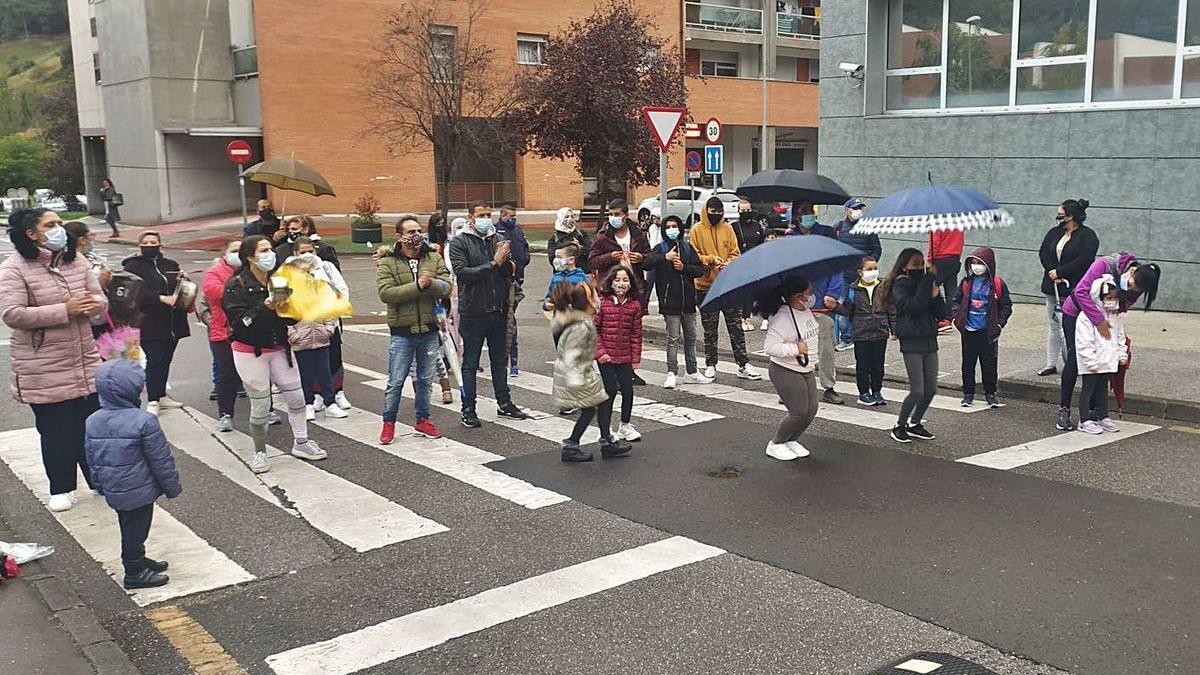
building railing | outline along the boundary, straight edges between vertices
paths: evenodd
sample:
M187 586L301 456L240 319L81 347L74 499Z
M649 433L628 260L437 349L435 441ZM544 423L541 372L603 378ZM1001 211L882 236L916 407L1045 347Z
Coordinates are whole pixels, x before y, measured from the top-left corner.
M761 9L746 8L707 2L685 2L685 22L688 27L710 30L751 34L763 34L763 13Z
M232 48L233 70L235 78L256 76L259 71L256 46L248 46L250 47Z
M455 209L467 208L472 204L479 201L485 201L497 207L507 203L520 208L520 184L514 181L509 182L466 182L450 183L449 188L448 208ZM437 185L437 198L439 204L446 200L442 190L442 185Z
M818 17L807 14L776 13L776 28L778 37L820 40L820 21Z

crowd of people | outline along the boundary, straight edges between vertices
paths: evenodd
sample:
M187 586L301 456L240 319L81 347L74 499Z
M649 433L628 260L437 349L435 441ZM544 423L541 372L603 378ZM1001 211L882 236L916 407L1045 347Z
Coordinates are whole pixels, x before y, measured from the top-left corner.
M962 347L963 406L974 406L978 369L986 405L998 409L998 342L1012 314L1012 302L993 249L979 246L963 259L963 233L935 233L926 252L906 247L883 275L879 237L852 232L866 205L857 198L844 203L842 219L832 227L818 223L812 204L794 204L794 221L778 228L743 199L736 223L726 222L723 202L712 197L692 224L653 212L640 222L631 218L626 201L612 200L595 233L586 231L574 209L559 209L545 259L553 274L541 302L555 350L552 397L561 414L578 416L560 451L563 462L591 461L594 454L580 446L584 432L595 421L602 458L624 457L643 436L631 423L635 387L641 384L643 320L654 300L667 328L665 388L713 382L717 375L719 327L722 316L739 379L760 380L747 352L745 332L763 329L769 378L787 411L765 451L782 462L810 455L800 440L823 404L846 404L836 391L835 351L854 349L858 405L883 406L884 365L889 342L898 342L909 384L890 438L902 443L935 438L922 421L937 389L939 335L957 329ZM72 508L78 473L118 511L127 588L166 584L166 564L144 558L153 500L182 489L156 419L161 410L182 407L167 391L177 343L190 335L188 312L195 311L207 328L219 431L232 432L238 397L248 398L253 472L268 472L267 427L287 420L293 435L292 455L311 462L328 456L308 435L308 421L344 418L351 405L343 389L340 319L304 321L288 317L289 292L273 276L286 264L348 301L351 296L337 257L308 215L277 219L268 201L243 239L228 241L197 289L177 262L164 255L160 233L143 231L138 250L113 271L94 253L93 236L82 223L65 223L48 208L14 212L8 222L14 252L0 266L0 319L11 328L12 395L34 411L53 512ZM461 424L479 429L478 373L486 344L496 415L516 421L530 417L513 400L508 378L519 377L516 308L523 301L530 248L514 208L477 203L461 218L402 216L396 224L396 242L375 252L377 295L386 306L390 339L379 443L394 443L404 384L413 379L415 432L431 438L442 437L429 416L434 378L440 380L443 403L452 403L451 374L461 383ZM1040 249L1048 325L1046 363L1039 376L1062 375L1057 428L1093 434L1117 431L1107 404L1108 379L1129 357L1122 317L1143 295L1150 310L1158 291L1160 268L1126 253L1097 257L1100 239L1086 223L1086 200L1063 201ZM718 277L746 251L784 235L837 237L863 254L856 268L821 278L794 277L742 307L702 312L705 297ZM122 326L140 330L141 365L115 358L102 366L96 340ZM1076 425L1071 405L1079 374L1083 380Z

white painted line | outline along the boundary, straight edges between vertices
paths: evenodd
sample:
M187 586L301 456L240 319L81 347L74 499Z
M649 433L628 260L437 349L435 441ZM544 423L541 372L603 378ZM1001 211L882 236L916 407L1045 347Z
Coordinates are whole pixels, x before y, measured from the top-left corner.
M301 647L267 657L266 662L278 675L344 675L380 665L452 640L581 598L596 594L641 579L723 554L724 550L676 536L529 578L448 603L396 618L324 641Z
M723 418L721 414L666 403L662 403L640 396L634 396L632 416L673 426L686 426ZM550 396L553 392L553 378L542 374L526 371L522 371L518 377L507 379L509 386L523 389Z
M1157 426L1124 421L1119 423L1120 432L1092 435L1076 431L1068 432L1009 447L961 458L956 461L963 463L1001 470L1008 470L1041 461L1105 445L1156 430Z
M272 504L302 518L311 526L361 553L404 541L449 531L444 525L424 517L365 488L268 445L271 471L255 475L247 465L253 454L253 439L239 431L218 433L216 420L189 407L179 412L165 411L160 417L160 422L171 444L216 470L244 489Z
M196 593L252 581L255 577L192 531L161 507L156 506L150 535L146 547L148 557L171 561L170 582L164 586L127 592L135 603L142 606ZM116 513L109 507L103 497L93 494L79 475L79 487L76 491L77 504L71 510L52 514L89 555L100 563L108 574L119 586L124 576L120 555L120 536ZM22 429L0 433L0 457L43 504L49 500L48 483L41 460L39 435L35 429Z

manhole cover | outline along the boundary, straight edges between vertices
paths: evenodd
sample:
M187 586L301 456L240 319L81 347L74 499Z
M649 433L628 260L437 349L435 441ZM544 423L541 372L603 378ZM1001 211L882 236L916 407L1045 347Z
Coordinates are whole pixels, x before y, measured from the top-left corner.
M741 477L742 473L740 469L731 466L729 467L724 467L714 470L708 471L707 475L714 478L723 479L736 479Z
M890 665L871 672L870 675L996 675L993 671L961 658L942 653L928 652L920 652L905 657Z

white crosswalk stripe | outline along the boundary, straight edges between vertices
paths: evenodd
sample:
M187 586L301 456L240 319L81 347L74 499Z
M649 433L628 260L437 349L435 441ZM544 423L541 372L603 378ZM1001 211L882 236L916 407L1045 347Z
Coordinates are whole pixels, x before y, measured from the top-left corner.
M165 434L173 446L194 457L265 501L301 517L313 527L359 552L364 552L408 540L448 531L447 527L422 516L367 489L268 445L268 454L271 470L262 474L253 474L247 464L253 454L253 439L239 431L218 433L216 420L190 408L179 411L164 411L159 418Z
M1102 446L1156 430L1159 426L1122 421L1118 433L1106 433L1094 435L1074 431L1059 434L1016 445L958 459L958 462L996 469L1007 470L1069 454Z
M682 537L675 536L522 580L449 603L395 618L320 642L300 647L267 657L266 662L278 675L345 675L383 664L476 632L581 598L596 594L644 578L721 555L725 551Z
M146 544L146 553L150 558L171 560L170 583L164 586L128 592L133 601L141 606L250 581L256 578L160 507L155 506L151 534ZM120 557L121 538L116 515L103 498L90 492L80 476L76 496L79 502L69 511L53 513L54 517L93 559L119 584L124 575ZM20 429L0 433L0 457L43 504L49 500L48 487L40 452L40 437L36 429Z

